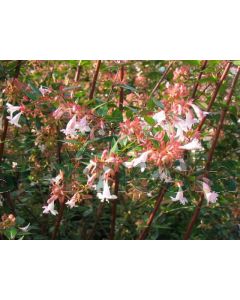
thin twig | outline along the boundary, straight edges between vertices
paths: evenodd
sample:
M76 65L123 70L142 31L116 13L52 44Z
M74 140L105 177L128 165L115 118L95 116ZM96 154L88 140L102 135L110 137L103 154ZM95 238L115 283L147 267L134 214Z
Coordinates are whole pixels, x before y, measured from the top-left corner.
M98 60L97 63L96 69L94 75L92 84L89 96L90 101L92 99L93 99L95 89L98 76L100 68L101 62L101 60Z
M143 240L147 238L150 228L155 216L157 213L161 203L162 203L164 196L167 190L166 186L162 186L160 190L157 198L155 204L154 208L149 217L147 221L147 223L145 228L140 234L138 238L138 240Z
M228 62L221 77L217 83L217 84L211 99L209 103L206 111L209 112L211 109L214 102L216 98L220 88L227 75L232 63L230 62ZM197 130L200 131L206 120L207 116L204 116L199 125Z
M155 92L156 92L160 85L166 77L168 74L173 63L173 62L174 61L170 62L167 68L164 72L162 76L158 82L155 86L151 93L150 94L149 98L152 98L150 97L154 96Z
M4 146L7 134L8 126L8 120L5 115L3 118L3 130L0 142L0 162L2 162L4 151ZM20 70L22 62L20 59L18 62L17 60L17 66L16 64L15 72L13 80L18 78L20 73Z
M211 148L209 152L207 161L205 165L204 176L207 176L210 168L211 162L212 164L213 155L215 151L219 137L222 128L224 123L225 117L229 107L236 84L240 74L240 67L238 67L238 70L236 75L232 83L232 85L228 94L225 106L222 110L221 115L217 129L214 138ZM204 196L202 192L199 201L191 219L189 223L185 234L184 235L184 239L189 239L191 235L192 231L193 228L197 220L201 210L202 205L204 200Z
M78 64L74 79L75 82L78 82L80 78L81 66L81 59Z
M111 217L111 225L109 239L112 240L115 238L116 217L117 204L117 200L113 200L112 204ZM124 91L123 87L120 87L119 102L119 109L122 113L123 109L124 93ZM116 172L115 175L115 182L114 193L118 198L119 190L119 172ZM124 78L124 65L122 65L120 69L120 81L122 82Z
M59 212L56 223L55 222L55 227L52 235L52 239L55 240L58 234L60 226L62 220L65 207L65 202L61 203L61 204Z
M195 99L196 94L201 78L203 74L203 72L205 69L207 65L208 61L206 59L203 63L201 70L198 76L198 78L193 90L192 95L192 99Z

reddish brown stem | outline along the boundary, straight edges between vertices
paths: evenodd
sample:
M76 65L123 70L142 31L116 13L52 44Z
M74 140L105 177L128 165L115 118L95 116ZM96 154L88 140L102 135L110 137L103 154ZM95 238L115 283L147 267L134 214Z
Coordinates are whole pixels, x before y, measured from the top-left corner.
M80 78L81 66L80 62L81 64L81 60L78 64L77 69L75 75L74 81L77 82L78 82Z
M119 108L121 112L123 109L124 92L124 91L123 87L120 88L119 103ZM122 65L120 69L120 81L122 82L124 78L124 65Z
M217 84L211 99L209 103L206 111L209 112L211 109L214 102L216 98L220 88L227 75L232 63L230 62L228 62L221 77L217 83ZM200 131L206 120L207 116L204 116L199 125L197 130Z
M95 89L98 76L100 68L101 62L101 60L98 60L97 63L96 69L94 75L92 84L89 96L90 101L92 99L93 99Z
M194 99L196 95L197 90L202 76L203 72L205 69L207 65L208 61L206 59L203 63L201 70L198 76L198 78L193 90L192 94L192 98Z
M65 202L61 203L61 204L58 216L56 221L54 230L52 235L52 239L55 240L58 234L60 226L63 216L65 206Z
M115 238L116 217L117 204L117 200L113 200L112 204L111 215L111 225L109 239L112 240ZM119 108L122 113L123 108L124 94L124 90L121 86L120 88L119 101ZM119 190L119 172L116 172L115 175L115 182L114 193L117 197L118 196ZM124 65L122 65L120 71L120 81L122 82L124 78Z
M211 148L209 152L207 162L206 161L204 176L207 176L208 173L211 165L214 153L216 148L220 133L224 123L225 117L229 107L236 84L240 74L240 67L238 67L238 70L236 75L232 83L232 85L228 94L225 106L222 110L220 119L214 138ZM204 196L202 192L199 201L192 217L188 225L186 232L184 236L184 239L189 239L191 235L194 225L195 225L201 210L202 205L204 200Z
M112 201L111 216L111 225L109 238L110 240L114 240L115 236L116 218L117 201L116 199ZM118 196L119 190L119 174L117 171L115 174L115 184L114 193L117 197Z
M156 201L155 204L154 208L149 217L145 228L140 234L138 238L138 240L143 240L147 238L151 225L157 213L161 203L162 203L165 192L166 194L167 188L165 187L163 187L161 188Z
M155 86L151 93L150 94L149 98L152 98L150 97L154 96L155 92L156 92L160 85L166 77L168 74L172 66L173 62L170 62L167 68L164 72L162 76L158 82Z
M4 115L3 122L3 131L1 136L0 145L0 162L2 162L4 151L4 146L7 134L8 126L8 120ZM15 70L14 79L17 79L19 77L21 64L22 62L20 59L17 63Z

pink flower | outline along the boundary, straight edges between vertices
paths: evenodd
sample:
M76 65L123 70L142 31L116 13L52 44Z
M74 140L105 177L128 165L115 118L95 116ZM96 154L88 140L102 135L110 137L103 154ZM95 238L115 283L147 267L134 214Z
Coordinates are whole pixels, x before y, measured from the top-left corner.
M43 212L44 214L48 214L49 212L53 215L57 215L58 213L54 208L54 201L50 202L47 206L43 206L43 210L44 208Z
M77 195L78 197L78 193L75 193L71 199L66 202L66 206L67 205L71 208L72 208L76 206L76 202L78 201Z
M61 131L66 135L75 135L76 133L75 127L76 125L76 115L74 115L70 121L68 123L66 127L66 129L62 129Z
M91 130L89 126L85 115L81 120L80 118L80 121L76 123L75 129L80 131L81 133L90 132Z
M183 191L181 187L179 187L179 189L177 193L175 198L173 197L171 197L172 201L180 201L180 203L184 205L185 204L188 202L187 200L183 195Z
M203 149L198 139L194 138L191 142L183 146L178 147L181 149L188 150L201 150Z
M117 199L117 196L116 195L112 195L111 196L110 191L107 180L104 180L103 183L103 192L101 193L97 193L97 197L102 201L100 202L104 202L106 200L108 203L109 201L109 199Z
M82 134L83 133L91 131L90 126L89 128L88 123L86 119L86 116L84 117L78 122L76 118L76 115L74 115L70 121L68 123L65 129L60 130L66 135L76 135L79 130Z
M206 199L208 203L216 203L216 202L218 198L218 194L216 192L212 192L210 187L207 183L203 182L202 185L203 183L203 190L205 198Z

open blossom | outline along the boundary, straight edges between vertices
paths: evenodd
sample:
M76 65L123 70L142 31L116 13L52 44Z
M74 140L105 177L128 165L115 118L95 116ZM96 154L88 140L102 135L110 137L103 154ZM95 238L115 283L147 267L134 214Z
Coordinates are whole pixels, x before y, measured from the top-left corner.
M9 103L6 104L7 108L7 112L10 113L10 117L13 118L13 113L17 111L21 110L21 106L15 106Z
M108 202L113 199L117 199L117 196L116 195L112 195L110 194L110 190L108 185L108 181L106 180L104 180L103 183L103 192L101 193L97 193L97 197L102 201L100 202L104 202L106 200Z
M193 109L196 115L200 122L203 118L204 117L210 113L208 112L202 111L197 105L193 104L191 104L191 106Z
M178 147L181 149L188 150L201 150L203 149L201 145L201 144L198 139L194 138L191 142L183 146Z
M175 197L171 197L172 201L178 201L182 204L184 205L185 204L188 202L186 198L184 197L182 188L180 186L179 189Z
M79 130L82 133L88 132L91 131L91 130L86 119L86 116L84 117L79 121L77 121L77 118L75 114L68 123L65 129L60 130L66 135L76 135Z
M24 232L28 232L29 231L30 223L24 227L20 227L18 228Z
M75 193L70 200L67 201L66 204L68 206L71 208L75 207L77 202L78 202L79 197L77 196L80 194L76 193Z
M153 119L159 124L160 124L164 121L166 120L166 116L164 111L163 110L153 115Z
M44 209L43 212L44 214L48 214L49 212L53 215L57 215L58 213L54 208L54 201L51 202L46 206L41 207Z
M218 198L218 194L216 192L212 192L210 187L207 183L203 182L202 185L203 183L203 190L205 198L206 199L208 203L216 203L216 202Z
M85 115L80 121L76 123L75 129L80 131L81 133L90 132L91 130L89 126Z
M22 112L19 113L12 118L10 117L12 116L8 116L7 119L8 119L10 124L15 125L15 126L20 128L22 126L19 124L19 120L22 114Z
M11 115L6 118L8 119L10 124L15 125L17 127L21 127L20 123L19 125L19 120L22 114L23 107L21 106L13 106L12 104L8 103L6 104L7 108L7 112ZM20 111L19 113L14 116L13 115L13 114L18 111Z
M146 163L148 156L151 151L147 151L143 153L142 153L139 157L134 159L130 162L124 162L123 165L128 168L132 168L138 166L141 168L141 172L143 172L144 171L146 167Z

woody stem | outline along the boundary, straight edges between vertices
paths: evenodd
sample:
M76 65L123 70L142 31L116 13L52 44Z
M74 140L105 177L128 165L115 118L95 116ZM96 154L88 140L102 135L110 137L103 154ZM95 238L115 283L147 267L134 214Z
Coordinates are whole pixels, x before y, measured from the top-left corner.
M165 194L167 190L166 186L162 186L160 190L156 200L154 208L149 217L147 221L146 227L145 228L140 234L138 238L138 240L143 240L147 238L149 231L151 227L153 221L163 200Z
M93 99L95 89L98 76L100 68L101 62L101 60L98 60L97 63L96 69L94 75L91 88L89 96L90 101L92 99Z
M5 115L3 119L3 131L1 136L0 145L0 162L2 162L4 151L4 146L7 134L8 126L8 120ZM20 71L21 66L22 62L20 59L17 63L15 70L14 79L17 79L19 77Z
M116 200L113 200L112 204L111 215L111 225L109 239L112 240L115 238L116 217L117 204ZM119 102L119 109L122 113L123 109L124 93L123 87L120 87ZM119 188L119 172L116 172L115 175L115 182L114 193L118 198ZM122 65L120 69L120 81L122 82L124 78L124 65Z
M238 67L238 70L236 75L232 83L229 93L228 93L226 102L225 106L222 110L221 115L219 122L210 151L209 152L207 161L205 165L205 170L204 175L207 176L208 172L209 172L213 157L217 144L220 134L221 130L223 126L226 115L227 112L231 101L234 90L235 87L240 74L240 67ZM201 210L202 205L204 200L204 197L203 192L200 197L199 201L191 219L187 227L187 229L184 235L184 239L189 239L191 235L194 225L195 225Z

